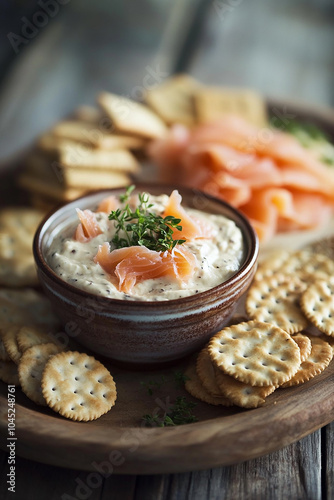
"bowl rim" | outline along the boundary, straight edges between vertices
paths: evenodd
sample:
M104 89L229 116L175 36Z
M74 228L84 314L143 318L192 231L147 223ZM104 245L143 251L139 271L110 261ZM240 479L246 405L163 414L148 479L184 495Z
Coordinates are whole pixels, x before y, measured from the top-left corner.
M249 241L248 250L243 263L239 270L225 281L207 290L194 294L180 298L155 301L139 300L132 299L128 300L120 299L97 295L70 284L57 275L47 262L43 254L42 248L42 240L44 235L47 230L47 225L50 219L69 205L94 195L117 192L128 187L109 188L101 189L88 192L83 195L58 206L46 214L46 215L40 223L35 233L33 243L33 254L37 267L45 273L51 281L58 285L63 287L68 291L81 297L97 300L103 305L110 306L114 305L130 307L134 309L138 308L153 309L165 309L182 304L188 305L202 298L208 298L211 294L219 291L222 294L236 283L251 271L252 267L256 264L259 252L259 241L256 232L247 217L229 203L212 195L198 189L192 188L179 184L164 184L144 182L139 182L135 184L135 192L142 190L149 192L149 189L161 189L162 193L165 191L176 189L193 196L198 195L203 196L212 202L220 204L233 213L234 217L232 220L237 224L243 235L244 241L247 233ZM238 223L239 221L244 225L243 229Z

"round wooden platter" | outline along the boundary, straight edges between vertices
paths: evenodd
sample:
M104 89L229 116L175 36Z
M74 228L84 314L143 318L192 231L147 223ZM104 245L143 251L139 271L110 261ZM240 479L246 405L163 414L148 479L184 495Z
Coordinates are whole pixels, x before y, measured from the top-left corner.
M88 423L78 423L67 420L49 410L37 406L26 398L19 388L16 389L16 451L20 456L52 465L96 471L97 464L108 462L115 472L121 474L144 474L182 472L232 464L263 455L288 445L332 421L334 417L334 362L319 376L299 387L276 390L267 400L263 407L251 410L210 406L194 399L176 384L175 371L184 369L184 362L165 370L148 372L135 372L122 370L107 364L116 381L118 394L116 405L111 411L96 421ZM178 397L183 395L198 404L193 410L199 422L175 427L153 428L144 427L141 419L144 414L151 413L158 408L163 408ZM1 447L5 450L8 443L7 420L8 405L7 400L7 384L0 383L0 425ZM149 396L146 383L162 381L162 376L166 380Z
M95 471L100 469L122 474L147 474L192 471L237 463L272 452L302 438L334 420L334 360L323 373L299 387L276 390L261 408L248 410L210 406L194 399L175 383L175 372L184 370L187 361L182 361L167 369L147 372L138 372L121 369L103 360L115 379L118 395L115 407L111 411L94 422L86 423L76 423L61 417L49 409L35 405L17 387L16 392L16 453L22 457L53 465ZM145 428L142 417L173 402L177 396L186 396L188 400L198 403L193 412L199 420L195 423L174 427ZM270 113L283 123L290 117L302 119L310 119L334 137L334 111L300 105L270 101ZM273 248L299 248L310 242L334 233L334 221L328 226L317 230L277 236L266 248L262 248L262 255ZM8 386L0 381L0 447L8 451ZM146 387L152 382L159 383L150 396Z

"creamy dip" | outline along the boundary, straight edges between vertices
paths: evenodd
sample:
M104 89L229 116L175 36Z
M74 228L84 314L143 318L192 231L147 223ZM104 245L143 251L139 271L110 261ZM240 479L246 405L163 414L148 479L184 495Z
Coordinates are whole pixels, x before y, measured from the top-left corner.
M100 265L93 260L98 251L100 245L111 241L115 233L115 221L109 221L107 213L97 212L96 219L103 233L97 236L87 243L78 242L72 237L65 237L61 234L56 236L49 249L47 260L52 269L66 282L88 292L98 295L116 299L150 301L178 299L187 296L196 294L212 288L227 280L240 268L243 260L243 239L241 231L233 221L221 215L211 214L189 208L184 208L188 214L206 222L213 230L213 236L209 239L196 239L182 244L196 256L197 265L191 278L181 284L172 278L166 277L145 280L136 284L130 295L118 290L117 285L112 283ZM150 211L159 214L163 213L169 197L165 195L157 196L150 195L149 199L153 206ZM68 234L74 234L77 225L73 225Z

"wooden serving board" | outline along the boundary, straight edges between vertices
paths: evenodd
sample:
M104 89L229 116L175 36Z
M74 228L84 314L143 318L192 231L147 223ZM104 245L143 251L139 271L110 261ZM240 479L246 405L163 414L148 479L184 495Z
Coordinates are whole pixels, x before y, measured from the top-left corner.
M298 387L277 390L269 397L263 407L251 410L210 406L195 399L175 384L173 372L184 368L184 363L180 363L166 370L150 372L134 372L118 369L106 363L116 380L118 396L115 407L107 414L94 422L78 423L64 419L50 410L38 407L25 396L20 389L16 388L16 451L18 455L52 465L89 470L96 470L95 464L108 461L113 465L115 474L144 474L181 472L232 464L270 453L299 439L334 420L334 361L320 376ZM199 422L176 427L156 428L144 428L140 418L173 400L180 395L198 403L194 410ZM6 451L7 439L7 384L0 383L0 446ZM168 381L150 395L142 383L161 379L163 375Z
M269 396L264 406L253 410L246 410L211 406L196 400L174 383L174 371L183 371L187 361L182 361L167 369L147 372L138 372L121 369L101 359L109 369L116 381L118 396L115 407L111 411L94 422L86 423L76 423L61 417L51 410L39 407L32 402L17 387L16 392L16 453L23 457L52 465L95 471L103 463L106 471L122 474L147 474L192 471L237 463L272 452L302 438L334 420L334 360L321 375L298 387L279 389ZM197 403L194 412L199 422L175 427L157 428L143 427L142 416L175 400L176 396L184 396ZM270 110L274 116L286 116L291 112L296 119L310 119L334 137L334 111L270 101ZM284 248L297 249L310 242L334 233L334 222L317 230L281 235L274 238L267 247L260 248L263 256L273 249ZM6 451L8 432L7 428L8 396L7 385L0 382L0 447ZM18 199L11 185L2 182L0 188L14 204ZM167 381L150 396L145 385L152 381L159 381L163 376Z

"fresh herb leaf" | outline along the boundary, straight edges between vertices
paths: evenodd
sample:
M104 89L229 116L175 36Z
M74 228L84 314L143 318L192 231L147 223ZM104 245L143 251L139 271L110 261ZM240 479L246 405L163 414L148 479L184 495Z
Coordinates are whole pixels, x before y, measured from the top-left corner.
M286 125L285 131L295 136L302 146L314 152L320 161L330 166L334 166L334 147L326 133L325 133L312 123L302 123L292 120Z
M189 377L179 370L174 372L174 380L177 386L182 387L183 387L186 381L189 380Z
M198 420L192 411L197 404L193 402L187 401L186 397L177 397L175 403L169 408L168 412L162 413L157 412L153 414L145 414L142 418L146 426L150 426L152 427L157 426L161 427L170 426L182 425L195 422Z
M136 209L133 211L127 203L124 207L111 212L108 219L116 221L116 232L111 241L115 248L122 248L132 246L143 246L151 250L162 252L172 250L177 244L181 244L186 241L182 239L173 239L174 229L181 231L182 227L180 224L181 220L172 216L163 217L148 210L154 205L149 202L149 195L146 193L139 193L138 198L139 203ZM126 202L135 186L130 186L127 190L125 194L120 197L121 202Z
M146 382L141 381L140 384L147 389L149 395L153 395L153 391L157 389L160 389L162 385L166 382L166 378L163 376L161 376L160 379L152 381Z
M129 198L132 192L135 188L135 185L130 185L126 190L125 194L119 196L120 201L123 203L127 201L128 201Z

